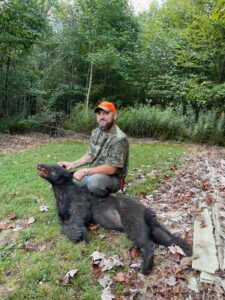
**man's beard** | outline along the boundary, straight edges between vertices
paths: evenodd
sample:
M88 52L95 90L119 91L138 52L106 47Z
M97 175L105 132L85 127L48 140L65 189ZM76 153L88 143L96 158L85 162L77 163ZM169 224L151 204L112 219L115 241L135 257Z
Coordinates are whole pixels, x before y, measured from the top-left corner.
M107 131L112 128L112 127L114 124L114 120L110 121L112 122L107 122L103 125L99 125L99 128L102 132Z

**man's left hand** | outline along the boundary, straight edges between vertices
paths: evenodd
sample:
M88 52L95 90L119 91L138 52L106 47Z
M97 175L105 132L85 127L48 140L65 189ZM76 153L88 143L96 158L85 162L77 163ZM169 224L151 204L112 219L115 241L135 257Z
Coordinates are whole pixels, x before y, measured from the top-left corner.
M79 170L75 172L74 171L73 178L79 181L85 176L84 170L82 169Z

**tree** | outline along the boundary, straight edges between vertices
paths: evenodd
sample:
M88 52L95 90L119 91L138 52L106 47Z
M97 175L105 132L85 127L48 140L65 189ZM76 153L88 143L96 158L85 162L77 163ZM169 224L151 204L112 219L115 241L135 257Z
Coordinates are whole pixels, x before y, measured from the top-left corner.
M1 78L0 83L0 89L2 92L0 98L0 116L8 117L15 112L15 108L19 107L19 103L27 97L26 93L23 93L23 85L27 87L27 79L29 82L29 78L31 70L23 73L21 63L24 63L25 56L29 54L34 43L39 39L46 24L46 19L42 4L37 0L12 0L10 1L5 1L1 3L0 10L0 71Z

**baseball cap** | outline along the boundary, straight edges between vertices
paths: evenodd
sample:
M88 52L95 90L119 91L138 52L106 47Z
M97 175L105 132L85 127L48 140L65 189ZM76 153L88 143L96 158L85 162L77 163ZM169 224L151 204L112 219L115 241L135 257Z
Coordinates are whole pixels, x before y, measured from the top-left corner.
M109 111L108 112L110 111L114 113L116 113L117 112L115 107L113 103L105 101L104 101L99 104L98 105L95 109L95 113L96 112L101 109L105 111Z

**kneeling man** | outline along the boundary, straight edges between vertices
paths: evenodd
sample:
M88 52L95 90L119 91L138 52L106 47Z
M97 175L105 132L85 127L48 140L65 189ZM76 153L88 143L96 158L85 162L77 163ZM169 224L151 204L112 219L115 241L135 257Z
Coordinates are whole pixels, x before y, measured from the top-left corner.
M81 187L87 187L90 192L100 197L104 197L110 193L116 192L123 187L124 179L127 174L128 166L129 145L127 137L125 134L115 123L117 116L117 112L113 103L105 101L99 104L95 109L98 127L92 131L89 145L87 153L79 159L73 162L64 161L59 163L60 166L64 166L68 170L89 164L89 168L85 168L79 169L74 173L73 177Z

